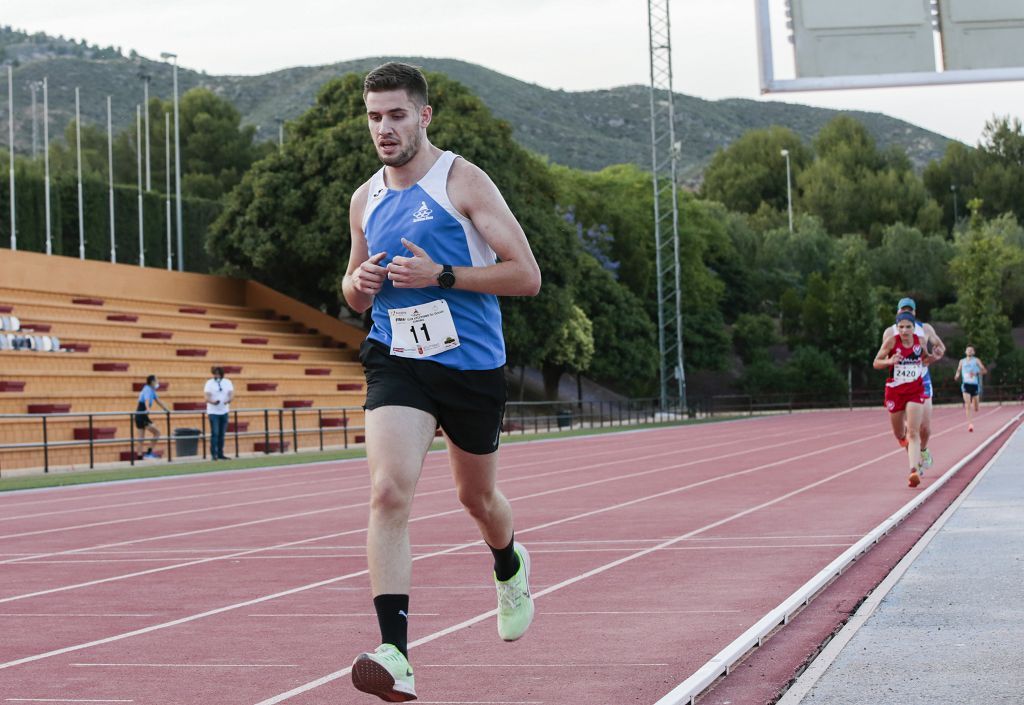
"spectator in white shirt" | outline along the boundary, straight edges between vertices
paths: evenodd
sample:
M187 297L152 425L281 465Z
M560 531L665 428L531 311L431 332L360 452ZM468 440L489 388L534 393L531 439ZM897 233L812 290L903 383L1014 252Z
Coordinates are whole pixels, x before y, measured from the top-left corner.
M205 383L204 391L211 434L211 456L213 460L228 460L223 451L226 429L230 410L229 406L233 398L234 389L231 381L225 378L223 368L218 366L211 369L213 377Z

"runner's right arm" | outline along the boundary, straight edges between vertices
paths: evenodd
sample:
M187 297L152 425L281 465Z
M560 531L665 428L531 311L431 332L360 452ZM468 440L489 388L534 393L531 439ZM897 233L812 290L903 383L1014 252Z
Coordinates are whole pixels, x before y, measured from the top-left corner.
M364 183L353 195L350 204L350 257L342 283L342 293L347 304L357 312L362 313L372 305L375 296L380 290L387 273L386 268L379 266L379 262L387 255L383 252L369 256L365 235L362 228L362 217L367 199L368 183Z

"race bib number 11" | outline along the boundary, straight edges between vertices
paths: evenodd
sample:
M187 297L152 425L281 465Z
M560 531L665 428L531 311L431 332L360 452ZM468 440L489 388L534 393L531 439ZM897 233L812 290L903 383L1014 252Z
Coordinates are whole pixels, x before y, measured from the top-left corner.
M392 332L391 354L399 357L416 358L426 358L459 347L460 343L453 319L446 301L442 299L417 306L388 310Z

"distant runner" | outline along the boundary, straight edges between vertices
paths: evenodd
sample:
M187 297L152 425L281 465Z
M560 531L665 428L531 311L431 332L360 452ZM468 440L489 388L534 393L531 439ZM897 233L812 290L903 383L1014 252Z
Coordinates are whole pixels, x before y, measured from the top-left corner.
M914 331L917 321L910 312L899 313L896 319L898 335L890 338L882 344L873 363L874 369L890 369L885 391L885 404L890 414L890 419L894 432L899 439L902 435L906 438L910 473L908 479L909 487L917 487L921 480L921 443L920 430L926 401L924 379L927 364L931 362L923 341Z
M977 414L979 407L979 400L981 389L982 376L989 372L980 359L976 358L974 347L969 345L965 351L966 356L960 360L954 378L959 381L962 377L961 389L968 423L968 432L973 432L972 413Z
M933 387L929 369L927 366L923 380L926 400L921 426L921 449L922 463L919 474L924 477L924 471L930 468L933 464L933 457L929 449L929 444L931 429ZM933 362L942 359L945 353L945 345L931 324L915 321L915 334L924 341L925 348L929 353ZM916 303L912 298L906 297L898 302L897 313L909 312L914 315L916 321ZM898 334L897 325L886 328L883 334L883 344ZM898 432L894 429L897 439L902 447L907 447L906 430L902 429Z

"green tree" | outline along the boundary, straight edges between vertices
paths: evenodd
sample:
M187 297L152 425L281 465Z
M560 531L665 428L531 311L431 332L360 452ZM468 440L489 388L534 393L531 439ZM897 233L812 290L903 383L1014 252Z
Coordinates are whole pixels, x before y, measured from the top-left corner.
M814 347L823 349L828 345L830 308L830 293L828 285L824 277L819 272L814 272L808 277L806 294L803 303L801 315L802 340L807 344Z
M733 347L744 363L749 364L758 358L763 358L767 356L767 349L778 342L775 320L765 314L753 314L745 313L739 315L733 327Z
M879 152L873 139L862 124L847 116L839 116L821 130L814 143L817 159L799 175L801 209L820 217L828 231L835 234L862 233L877 241L884 226L898 222L911 224L928 234L941 228L941 208L930 196L923 183L914 173L905 154L894 150Z
M832 358L843 366L847 373L850 384L862 381L862 372L869 367L877 348L879 331L876 321L876 307L872 296L870 272L867 262L867 245L863 238L856 236L847 236L840 241L829 279L829 323L828 332Z
M948 266L953 254L953 244L939 235L925 236L920 230L901 224L895 224L884 228L880 245L862 254L871 269L870 277L872 282L883 282L901 293L900 298L907 296L914 298L921 310L929 310L933 307L952 300L954 292L949 282Z
M957 308L960 315L960 324L970 344L974 345L981 357L997 358L1012 347L1010 336L1010 323L1004 293L1010 273L1016 271L1024 258L1024 252L1006 240L1004 226L1013 221L1013 216L1006 215L994 222L987 222L976 212L967 231L958 235L955 246L956 253L950 264L950 273L957 291Z
M589 367L595 351L593 324L582 309L578 306L572 305L569 316L561 322L548 342L542 358L542 371L546 398L553 400L557 399L559 379L566 372L576 373L586 371Z
M796 133L786 128L774 126L766 129L749 130L726 148L717 151L705 170L702 194L706 198L721 202L730 210L753 214L764 204L780 212L787 212L788 205L785 157L780 152L788 149L793 177L811 162L812 154Z

